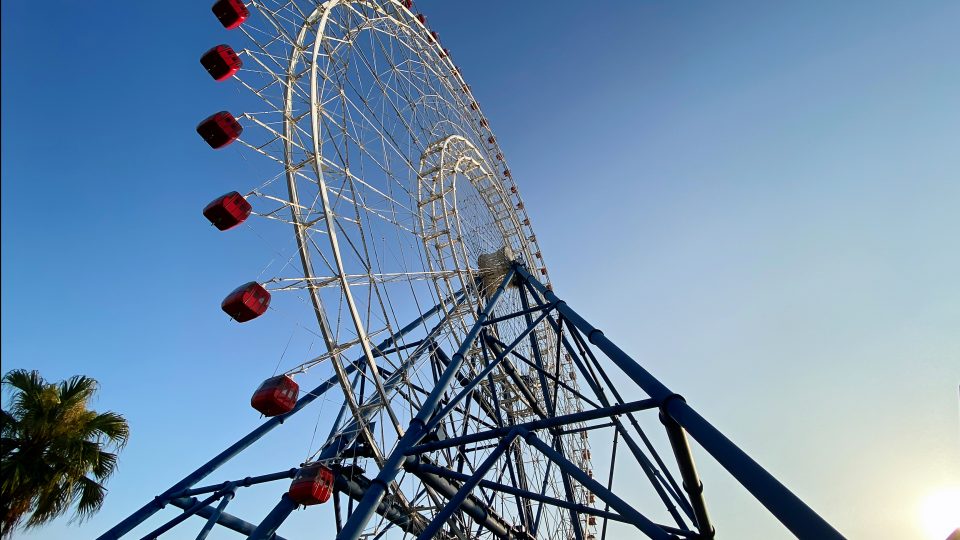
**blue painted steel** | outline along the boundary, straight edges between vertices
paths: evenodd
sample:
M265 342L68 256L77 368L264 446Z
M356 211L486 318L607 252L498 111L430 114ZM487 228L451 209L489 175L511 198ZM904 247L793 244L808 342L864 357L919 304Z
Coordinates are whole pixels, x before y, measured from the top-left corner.
M679 527L685 528L686 524L677 509L678 504L689 518L693 520L693 511L688 501L680 495L681 489L639 425L633 413L626 414L649 451L660 468L654 467L650 460L635 441L619 418L613 417L612 422L616 427L617 432L623 437L629 449L673 518ZM560 335L560 340L584 379L604 406L609 406L610 402L602 386L596 377L586 360L593 359L599 373L603 378L618 403L622 403L623 399L594 357L587 357L591 352L587 349L582 360L565 335ZM550 318L550 323L559 336L563 320L562 316L559 323ZM569 333L578 345L580 336L576 329L572 328ZM524 283L536 299L536 292L529 283Z
M285 520L298 506L296 502L292 500L286 491L277 504L250 535L248 540L269 540L273 538L277 529Z
M616 462L620 432L615 429L613 439L611 457L609 467L608 482L606 488L612 491L616 468ZM606 540L606 536L608 525L608 519L604 517L601 532L600 540ZM609 509L609 505L605 504L604 509L605 511Z
M406 376L407 370L423 353L429 349L435 337L443 328L450 314L456 311L466 299L466 295L460 294L458 299L453 305L442 320L429 331L424 339L418 340L418 346L383 383L384 389L387 395L391 395L396 387L404 383L410 383ZM360 431L360 424L358 419L352 418L349 424L340 430L340 435L334 436L337 429L337 422L333 427L328 441L324 446L318 460L324 460L334 458L345 448L351 445L356 439ZM369 422L383 402L378 392L362 408L362 414L364 421ZM341 408L340 414L341 418L349 408L345 403Z
M195 514L202 508L209 506L212 502L223 496L224 492L217 491L205 499L197 502L192 507L188 508L181 514L175 517L146 535L140 540L153 540Z
M292 468L285 471L252 477L247 477L242 479L224 483L185 490L172 496L174 498L189 497L225 489L231 486L242 487L248 487L252 485L283 479L293 478L299 470L298 468Z
M454 513L464 502L472 491L501 456L513 442L518 433L514 430L501 440L497 446L479 466L471 477L463 483L455 495L433 519L424 531L418 536L417 540L428 540L437 536L441 529Z
M600 407L600 405L578 391L577 389L562 381L558 375L553 373L549 373L541 369L541 364L532 361L514 350L509 353L510 355L533 369L542 371L545 379L555 383L560 387L568 390L571 394L584 403L593 407ZM507 347L500 340L491 336L487 338L489 342L502 347ZM561 393L557 392L553 394L552 407L556 407L557 396ZM545 417L547 412L543 411ZM562 349L558 346L558 351ZM559 368L559 361L557 365Z
M551 446L538 438L535 433L524 430L518 428L518 433L531 445L535 447L550 460L573 477L582 485L602 500L606 502L623 517L625 521L635 526L654 540L672 540L672 536L655 523L641 514L629 504L604 487L585 472L568 460Z
M196 540L205 540L217 522L226 507L235 495L236 490L233 486L224 493L220 503L210 516L198 535Z
M255 529L254 525L226 512L221 512L220 516L216 520L218 524L226 528L245 535L251 534ZM194 505L198 500L194 498L171 499L170 504L182 509L187 509ZM196 512L196 515L208 518L213 514L214 510L208 506L202 508ZM284 537L276 536L271 540L286 540Z
M677 509L678 505L690 520L695 520L692 506L681 494L681 489L637 421L634 413L627 413L627 417L657 464L659 470L652 464L618 417L612 419L628 448L640 465L676 523L680 528L686 528L686 524ZM582 342L582 337L574 327L569 333L584 354L583 360L564 335L561 341L587 382L604 405L609 405L609 400L595 375L587 376L587 370L590 365L586 360L591 360L617 402L624 402L616 387L588 348ZM593 369L589 373L593 374Z
M625 519L617 514L601 510L582 504L570 502L566 500L547 496L541 493L536 493L489 480L480 480L477 486L483 488L493 490L512 495L520 496L526 499L539 501L562 508L575 510L580 513L606 518L616 521L625 521ZM435 465L422 463L414 466L415 469L421 470L426 473L431 473L462 482L468 481L474 476L443 468Z
M508 464L508 470L512 482L525 488L529 486L522 462L522 458L515 448L509 457ZM523 526L535 536L536 530L529 502L515 496L515 503ZM490 416L496 418L497 424L502 427L506 425L504 421L504 416L497 392L491 392L493 404L492 411L486 411ZM485 364L490 362L488 348L482 345L481 349ZM491 389L496 387L492 375L487 375L487 381ZM481 343L486 339L487 334L486 330L481 333Z
M332 377L300 399L292 411L283 415L271 418L170 488L161 495L141 508L99 537L98 540L116 540L134 528L162 508L165 503L176 494L188 488L201 480L282 423L284 419L300 410L315 399L338 384L335 377ZM359 359L344 367L350 372L356 369L364 360Z
M688 441L682 427L672 418L661 411L660 418L664 425L678 465L683 482L684 488L694 509L695 515L695 522L701 538L708 540L715 538L715 531L710 521L703 495L703 485L699 478Z
M415 417L376 477L337 538L341 540L357 540L382 499L389 483L393 481L401 469L406 458L405 453L407 449L415 445L426 433L425 426L436 409L443 395L455 377L466 355L506 287L514 277L516 271L513 267L487 302L476 322L468 333L457 352L452 357L450 363L438 379L434 388L424 401L420 410Z
M432 431L440 421L456 408L462 399L476 388L497 366L517 346L533 331L535 325L529 327L525 330L504 350L499 354L473 378L473 380L463 387L457 395L450 399L446 406L434 415L433 419L429 421L425 427L427 432ZM549 312L544 312L538 319L538 321L547 316Z
M149 502L102 535L96 540L116 540L130 531L162 508L173 494L191 487L282 423L285 419L299 411L338 383L336 377L332 377L302 397L297 403L294 409L288 413L270 418L260 426L175 484L158 497ZM424 321L443 309L443 303L439 303L393 335L384 340L377 348L381 349L392 344L421 325ZM366 359L362 357L344 366L348 374L355 371Z
M660 402L663 411L678 422L696 440L762 504L797 537L803 539L843 539L842 535L787 488L701 416L682 399L661 383L622 350L533 277L524 267L517 265L517 271L526 280L549 302L557 304L557 310L578 329L629 377L653 398Z
M514 427L521 427L530 431L535 431L569 424L594 420L627 413L632 411L649 410L657 407L656 402L650 398L638 401L615 405L599 409L589 410L522 423L515 426L507 426L500 428L496 428L459 437L430 442L412 447L407 450L407 455L420 454L471 443L507 436Z
M511 537L512 525L493 510L489 502L476 495L469 494L459 506L460 510L475 521L478 525L491 533L494 537L504 539ZM417 469L415 465L418 460L414 458L407 458L403 466L414 474L423 482L424 487L432 490L449 501L455 498L460 487L440 476Z

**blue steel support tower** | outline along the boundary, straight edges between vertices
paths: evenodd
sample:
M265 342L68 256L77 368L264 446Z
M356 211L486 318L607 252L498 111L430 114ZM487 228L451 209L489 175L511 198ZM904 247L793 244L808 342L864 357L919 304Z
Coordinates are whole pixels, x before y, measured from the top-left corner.
M687 438L688 434L799 539L843 538L837 531L693 409L683 397L671 391L589 322L540 282L522 264L515 264L502 280L457 351L432 350L445 367L420 409L375 476L369 477L343 466L353 445L323 457L337 474L333 490L357 501L338 533L330 523L330 536L343 540L357 540L375 515L384 518L384 530L422 539L457 537L456 531L476 529L497 538L538 538L536 525L523 511L500 516L486 503L493 493L515 499L521 508L560 507L584 523L600 523L599 539L605 537L609 521L634 526L637 532L653 539L712 538L715 532L708 516L703 485L694 466ZM215 523L256 539L282 538L275 532L296 505L281 488L278 506L257 526L223 511L233 496L245 486L293 478L298 468L193 488L217 468L334 386L332 378L300 399L295 410L284 417L273 418L176 484L102 536L101 540L120 538L169 503L184 511L145 536L154 539L193 516L205 517L199 538L204 538ZM489 429L460 436L445 434L446 419L464 412L465 403L480 396L484 384L498 374L516 372L515 360L530 368L526 375L510 378L519 391L539 402L536 419L512 425L491 410ZM539 359L523 357L514 349L539 326L552 328L564 354L569 354L588 389L580 398L591 406L574 414L554 415L550 400L568 384ZM510 448L522 444L539 453L575 487L586 491L591 505L552 496L532 487L546 485L544 478L533 478L527 469L526 489L509 478L489 474L497 463L508 462ZM630 460L656 482L666 513L675 519L670 525L650 519L650 509L632 505L611 486L615 469ZM626 454L615 443L605 461L594 451L591 462L598 467L603 461L611 473L606 485L568 458L559 442L560 435L608 430L628 448ZM445 501L431 520L395 501L384 501L394 479L404 470L435 489ZM468 452L477 448L493 448L470 474L434 464L436 454L453 448ZM657 412L668 439L673 467L667 465L637 421L637 414ZM496 304L507 287L525 296L524 310L492 318ZM489 332L508 317L525 319L526 329L507 345ZM451 392L473 347L482 348L485 362ZM383 349L423 322L421 317L378 346ZM621 374L637 385L635 389L617 388L610 383ZM622 395L636 396L638 390L647 395L640 399L624 400ZM590 536L583 527L571 529L574 535ZM424 315L429 317L440 311L439 305ZM672 469L680 474L680 484L673 479ZM350 365L353 371L362 365L359 360Z

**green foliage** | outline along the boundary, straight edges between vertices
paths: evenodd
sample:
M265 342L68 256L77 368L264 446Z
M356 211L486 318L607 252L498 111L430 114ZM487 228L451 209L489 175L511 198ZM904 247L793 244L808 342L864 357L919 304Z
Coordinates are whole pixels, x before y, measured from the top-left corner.
M76 376L59 383L47 383L36 371L14 370L7 373L2 380L4 390L11 393L8 407L1 411L0 420L0 536L8 538L21 523L26 528L42 525L67 512L71 506L75 506L73 519L82 521L99 511L106 493L104 483L117 467L117 453L125 444L129 435L128 423L122 416L112 412L98 413L86 408L97 389L97 382L90 377Z

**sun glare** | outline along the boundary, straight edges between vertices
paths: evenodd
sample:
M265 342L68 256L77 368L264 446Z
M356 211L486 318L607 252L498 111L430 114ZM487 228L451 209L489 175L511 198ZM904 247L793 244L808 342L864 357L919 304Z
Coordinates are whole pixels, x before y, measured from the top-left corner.
M946 540L956 529L960 528L960 487L952 487L939 490L929 495L920 504L920 521L925 533L925 537L929 540Z

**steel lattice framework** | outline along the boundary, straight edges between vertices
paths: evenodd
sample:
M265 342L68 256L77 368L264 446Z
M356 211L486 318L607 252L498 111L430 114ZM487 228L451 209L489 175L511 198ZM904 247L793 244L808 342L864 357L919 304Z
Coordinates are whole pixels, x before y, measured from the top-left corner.
M838 533L666 387L555 295L528 215L496 138L451 55L409 3L397 0L251 1L222 0L217 3L249 13L236 30L244 36L236 82L248 91L240 102L242 135L236 142L276 166L270 177L245 193L259 226L293 229L295 246L278 273L263 283L272 294L294 295L303 300L304 320L322 340L325 352L297 360L285 373L303 379L327 368L331 371L287 413L274 416L99 538L123 537L168 504L185 510L144 537L156 538L194 516L206 518L197 539L205 538L217 524L256 539L280 538L276 531L299 505L282 487L275 508L252 521L226 513L226 507L242 487L284 480L319 465L331 472L335 520L325 526L339 538L512 538L605 539L612 527L624 527L652 538L712 538L714 534L686 438L689 433L793 532L803 538L840 538ZM197 487L201 481L310 403L339 393L342 406L323 443L301 463L278 464L283 470ZM626 500L618 470L645 480L649 497L642 505ZM658 411L662 449L643 426L642 412Z

